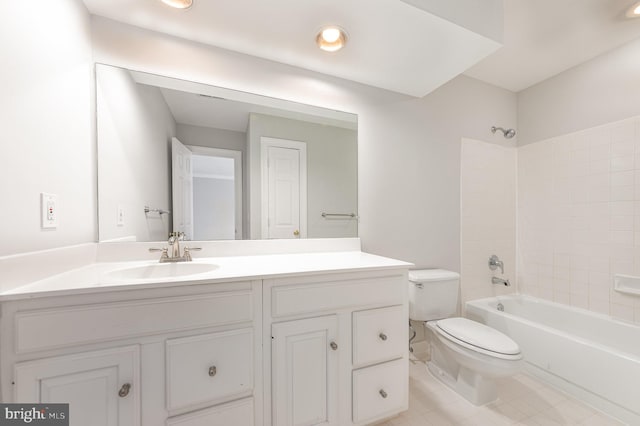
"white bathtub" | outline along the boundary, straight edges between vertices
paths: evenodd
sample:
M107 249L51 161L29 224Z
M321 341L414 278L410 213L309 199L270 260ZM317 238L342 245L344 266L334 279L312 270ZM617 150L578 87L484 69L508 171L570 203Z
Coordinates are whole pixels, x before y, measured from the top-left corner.
M514 295L470 301L466 303L466 315L471 319L484 323L505 333L520 345L524 355L527 371L576 396L595 407L629 424L640 425L640 326L614 320L607 316L568 306L521 295ZM504 307L504 313L497 310L499 301Z

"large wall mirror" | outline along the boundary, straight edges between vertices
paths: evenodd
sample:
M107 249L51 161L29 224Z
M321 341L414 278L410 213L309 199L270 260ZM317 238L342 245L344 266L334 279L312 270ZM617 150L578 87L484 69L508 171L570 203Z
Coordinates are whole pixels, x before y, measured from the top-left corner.
M189 240L357 237L357 117L353 114L105 65L96 64L99 231L99 241L164 241L171 231L183 231Z

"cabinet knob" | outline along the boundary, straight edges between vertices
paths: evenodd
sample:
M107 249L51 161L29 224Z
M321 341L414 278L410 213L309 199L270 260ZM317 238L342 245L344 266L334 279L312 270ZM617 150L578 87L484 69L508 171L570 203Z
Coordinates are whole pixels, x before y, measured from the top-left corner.
M379 337L382 341L386 341L388 337L387 336L386 334L382 333L381 334L380 332Z
M331 349L335 351L336 350L338 349L338 346L336 342L331 342L330 345Z
M379 392L379 393L382 397L383 398L387 398L388 396L387 392L383 389L382 388Z
M119 397L123 397L122 398L126 397L129 393L131 388L131 384L130 383L126 383L124 384L123 384L118 393Z
M208 373L210 377L214 377L217 373L217 369L216 366L213 366L209 367Z

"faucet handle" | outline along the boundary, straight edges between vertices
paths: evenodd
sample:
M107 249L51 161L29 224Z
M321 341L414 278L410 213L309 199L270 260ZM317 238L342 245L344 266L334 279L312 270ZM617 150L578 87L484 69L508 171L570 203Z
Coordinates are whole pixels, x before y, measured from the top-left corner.
M504 272L504 266L503 261L499 260L498 256L494 254L489 259L489 263L488 261L489 268L493 271L497 269L499 267L501 271L502 275Z
M184 257L186 261L192 261L191 251L200 251L203 249L199 247L191 247L185 246L184 249Z
M148 251L151 252L159 252L163 253L161 255L160 262L162 262L166 259L168 259L168 249L169 248L165 247L160 249L158 248L149 248Z

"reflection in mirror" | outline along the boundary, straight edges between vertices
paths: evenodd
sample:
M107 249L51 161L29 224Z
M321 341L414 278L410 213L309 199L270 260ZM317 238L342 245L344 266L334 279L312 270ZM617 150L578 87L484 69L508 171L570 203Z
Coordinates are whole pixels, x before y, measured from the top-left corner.
M181 80L97 64L96 68L97 106L99 241L164 241L172 230L183 231L190 240L352 237L357 236L357 117L352 114Z

